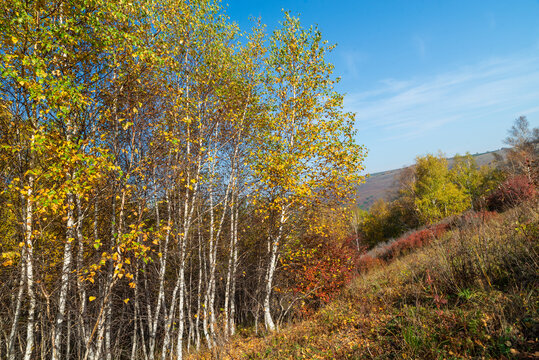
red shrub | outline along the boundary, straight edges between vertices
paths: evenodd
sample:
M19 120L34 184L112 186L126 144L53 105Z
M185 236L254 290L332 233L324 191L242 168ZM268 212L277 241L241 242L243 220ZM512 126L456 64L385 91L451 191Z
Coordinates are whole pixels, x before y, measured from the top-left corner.
M487 205L489 210L498 211L502 211L512 207L524 201L532 198L536 195L536 191L534 185L528 181L525 175L518 175L508 179L499 186L487 199Z
M442 235L450 226L446 223L441 223L425 229L416 231L412 233L399 238L384 248L384 250L380 256L383 260L387 261L406 253L407 253L416 248L419 248L426 245L436 238Z
M304 303L302 311L307 313L313 311L321 305L329 302L351 279L355 268L354 259L356 255L350 248L345 245L336 245L326 239L306 239L299 248L290 249L289 253L280 261L283 267L287 272L288 281L295 294L302 297Z
M459 228L461 228L472 225L476 224L480 224L490 220L494 218L498 217L498 213L494 211L481 210L476 212L472 211L467 212L453 221L453 225Z
M358 268L360 272L365 272L375 267L382 265L384 262L382 259L365 254L360 257L358 261Z

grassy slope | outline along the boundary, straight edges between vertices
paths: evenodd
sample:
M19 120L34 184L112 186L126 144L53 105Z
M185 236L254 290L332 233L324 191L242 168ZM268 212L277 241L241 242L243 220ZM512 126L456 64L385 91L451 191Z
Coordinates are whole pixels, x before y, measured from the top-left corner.
M539 213L538 202L533 202L487 219L471 216L458 220L455 228L431 244L399 258L390 263L360 275L338 299L320 311L312 318L285 328L275 334L263 338L253 337L238 337L227 348L220 348L217 354L199 354L198 358L271 359L397 359L539 358L539 345L537 337L539 333Z

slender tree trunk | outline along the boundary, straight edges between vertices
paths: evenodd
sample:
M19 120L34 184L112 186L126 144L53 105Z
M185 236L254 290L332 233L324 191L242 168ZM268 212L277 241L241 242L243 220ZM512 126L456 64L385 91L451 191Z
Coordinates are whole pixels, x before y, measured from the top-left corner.
M278 239L270 236L268 238L268 246L270 249L270 258L266 274L266 292L263 305L265 326L268 331L275 331L275 326L271 314L271 308L270 303L273 284L273 278L276 266L277 261Z
M40 331L41 338L42 343L45 343L45 339L47 339L47 337L45 334L45 317L43 313L41 313L39 314L41 326L39 327L41 328ZM42 345L41 347L40 345L40 352L41 360L45 360L46 358L47 351L47 347Z
M84 239L82 231L83 216L82 211L80 197L76 196L77 210L77 223L76 228L77 246L76 275L77 291L79 296L80 308L78 313L79 329L79 335L84 343L87 343L88 339L88 331L86 318L87 314L87 295L85 286L82 277L81 279L84 259ZM94 232L94 237L97 236L97 199L95 205ZM94 239L97 240L97 237Z
M205 297L205 314L204 319L205 333L207 333L207 344L210 349L214 347L215 334L214 331L214 322L215 316L213 306L213 301L215 278L215 264L216 260L214 258L214 240L215 242L214 233L215 224L214 216L213 189L211 186L209 191L210 211L210 231L208 249L209 274Z
M134 283L135 281L134 296L134 327L132 339L132 344L130 360L136 360L137 355L138 335L139 301L139 296L138 292L139 284L139 264L137 260L135 271L135 276Z
M116 282L116 278L113 278L112 280L104 290L104 294L102 304L95 323L94 324L93 328L88 337L88 342L86 345L86 351L84 355L83 360L93 359L94 360L101 360L102 358L101 354L103 347L105 327L105 313L111 294ZM97 341L93 350L91 352L91 343L93 339L96 335Z
M26 199L26 207L24 212L25 216L25 245L23 250L25 254L26 274L26 282L29 301L26 340L26 347L24 356L24 360L30 360L34 346L35 308L36 310L36 297L34 289L33 247L33 200L32 200L34 180L34 175L30 174L28 178L28 187ZM32 133L31 140L31 147L34 145L35 137ZM32 153L30 161L32 169L33 162Z
M271 313L271 296L273 285L273 280L278 258L278 247L280 242L282 238L283 230L283 226L286 220L284 207L281 211L281 215L279 221L278 233L275 237L269 236L268 239L268 247L270 251L270 262L269 260L266 276L266 294L264 300L264 318L266 329L269 331L275 331L275 325Z
M31 227L32 215L27 215L27 223L29 226L29 230L27 230L26 255L25 263L27 264L26 277L27 290L29 298L29 304L27 325L26 346L24 360L30 360L34 346L34 334L35 320L36 298L34 290L34 276L32 259L33 261L33 246L31 237ZM32 211L32 205L28 205L27 210Z
M57 311L56 321L52 329L53 348L52 351L52 360L58 360L61 356L60 352L62 328L64 322L69 283L69 279L71 271L72 251L72 243L74 239L75 222L74 213L74 207L75 203L73 194L68 194L67 225L67 237L64 249L64 256L62 268L61 283L59 298L58 313ZM71 173L67 176L71 177Z
M178 294L180 287L181 277L178 273L176 282L173 291L171 301L171 305L168 311L165 315L165 319L164 338L163 342L161 355L162 355L161 359L166 360L168 355L170 351L170 344L172 328L172 325L175 313L175 309L177 302L176 302Z
M213 185L210 186L209 194L210 204L210 231L209 254L209 279L206 297L206 303L208 308L210 321L209 325L210 341L208 345L211 349L215 344L216 335L215 331L216 321L215 301L216 295L216 276L217 254L219 240L227 210L229 196L233 181L234 171L232 171L229 180L226 191L224 195L222 209L223 207L223 212L217 226L217 231L214 232L215 222L214 214L213 191ZM214 163L212 163L212 179L214 175Z
M16 359L14 351L15 347L15 342L19 319L21 311L21 306L23 298L26 276L26 265L24 260L25 256L22 256L20 264L21 268L21 272L19 284L19 288L16 300L16 305L11 328L10 334L8 339L7 354L7 360L14 360Z
M182 233L180 234L180 252L179 256L180 260L179 271L179 296L178 303L179 319L178 330L176 342L176 359L181 360L183 357L183 338L185 323L185 308L184 303L186 295L185 292L185 273L187 253L187 245L196 201L198 197L198 183L201 167L201 156L199 153L197 161L197 166L194 179L196 180L195 185L192 191L187 190L185 199L183 205L183 212L182 217L183 221L182 228ZM190 152L190 142L188 142L188 155ZM187 179L187 183L190 184L190 178L188 175Z
M68 312L67 315L67 328L66 347L65 358L68 359L70 358L71 348L71 330L72 332L71 326L72 328L70 312Z
M235 223L234 216L236 215L235 210L236 205L234 199L231 201L230 222L230 231L229 254L228 265L226 281L225 290L224 313L224 331L225 337L227 340L230 333L230 314L229 307L231 302L230 299L233 267L234 247L234 227Z
M179 360L183 359L183 338L185 322L185 313L184 309L185 291L185 244L186 240L184 240L182 246L182 253L180 263L180 286L178 308L179 315L178 318L178 330L176 342L176 359Z
M162 255L159 259L159 270L158 279L159 287L157 297L157 301L154 310L148 313L149 318L149 330L150 334L149 339L149 353L150 359L153 359L155 355L155 349L157 328L161 309L164 298L165 273L167 264L168 252L168 246L171 232L172 222L172 211L169 191L164 192L167 205L167 214L168 218L165 239L162 245L160 241L159 251Z
M194 339L194 326L192 316L192 296L191 296L193 288L193 269L192 262L190 262L189 280L188 289L186 293L186 316L188 320L189 324L188 334L187 339L188 339L187 344L187 353L191 352L190 351L191 345Z
M203 269L205 266L202 255L203 251L203 245L201 231L201 223L200 214L198 214L198 256L199 270L198 274L197 297L197 308L195 324L196 346L196 350L199 351L200 349L201 338L200 335L200 318L202 314L201 310L202 301L201 303L202 293Z
M234 237L233 242L234 250L233 254L232 271L232 275L231 277L232 283L230 305L229 323L228 327L230 335L235 335L235 303L236 281L236 276L238 261L238 223L239 207L236 203L234 222ZM237 202L237 196L236 199Z

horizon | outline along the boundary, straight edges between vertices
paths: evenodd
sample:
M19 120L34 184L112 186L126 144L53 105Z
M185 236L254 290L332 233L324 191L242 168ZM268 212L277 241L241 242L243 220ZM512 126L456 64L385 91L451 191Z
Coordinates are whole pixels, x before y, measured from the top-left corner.
M468 154L468 153L472 156L478 156L493 153L499 152L505 150L511 149L511 146L507 145L493 150L489 150L482 152L476 152L472 153L468 151L460 153L460 152L450 155L442 152L443 157L447 160L453 160L457 155L464 156ZM404 169L415 165L414 163L400 167L378 171L373 173L368 173L369 176L381 174L388 172L395 171L399 171ZM419 157L428 155L432 155L436 156L439 155L435 152L426 153L415 157Z
M502 148L507 131L518 116L526 116L532 128L539 125L539 25L536 20L539 16L539 2L530 0L518 2L518 6L498 1L486 4L480 1L420 2L393 1L389 2L344 1L334 5L321 0L273 1L269 2L237 0L224 2L226 13L245 30L250 27L250 17L260 17L270 34L282 18L282 9L299 18L304 26L316 25L325 39L338 45L328 59L335 66L334 75L342 79L336 90L345 94L344 110L356 113L357 141L369 150L364 164L366 173L375 173L411 166L417 157L440 151L448 155L487 152Z

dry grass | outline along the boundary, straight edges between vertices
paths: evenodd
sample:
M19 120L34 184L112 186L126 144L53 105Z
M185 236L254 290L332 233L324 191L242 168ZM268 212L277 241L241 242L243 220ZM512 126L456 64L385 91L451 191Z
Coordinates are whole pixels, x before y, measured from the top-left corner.
M340 298L322 309L310 319L293 325L267 337L238 337L229 345L213 355L206 353L197 354L194 358L275 359L462 359L539 358L539 345L537 337L539 333L539 215L538 201L533 201L496 216L467 215L455 221L456 227L428 245L359 276Z

